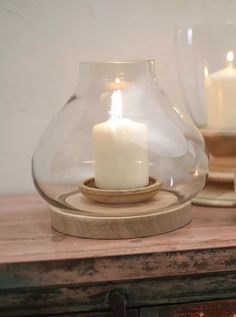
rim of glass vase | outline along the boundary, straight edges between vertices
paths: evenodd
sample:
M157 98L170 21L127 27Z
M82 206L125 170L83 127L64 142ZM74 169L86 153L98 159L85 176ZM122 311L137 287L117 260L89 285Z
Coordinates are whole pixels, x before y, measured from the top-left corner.
M130 60L112 61L113 60L104 61L106 60L102 61L81 61L78 63L83 64L133 64L150 63L155 63L155 60L153 59L144 59L142 60Z
M194 30L218 30L216 29L223 30L224 28L227 29L236 29L236 22L232 21L221 21L219 22L210 22L202 23L184 24L180 24L175 26L175 30L184 29L188 29L190 28Z

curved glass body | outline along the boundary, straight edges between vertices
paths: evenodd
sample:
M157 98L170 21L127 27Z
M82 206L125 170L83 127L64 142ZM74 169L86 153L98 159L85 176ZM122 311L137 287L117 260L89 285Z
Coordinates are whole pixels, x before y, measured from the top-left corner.
M196 195L204 185L208 164L204 142L200 134L193 124L177 109L169 104L163 92L158 88L153 61L139 61L135 62L81 63L78 90L75 95L71 97L64 107L50 123L41 138L33 155L32 170L35 185L40 194L52 205L66 209L71 207L65 203L62 197L74 191L78 191L80 183L89 178L95 178L97 187L109 189L121 189L136 188L147 185L148 177L152 177L162 182L162 189L176 193L180 202L187 201Z
M187 109L191 118L198 127L222 131L227 130L236 130L236 67L234 61L236 57L236 28L234 23L229 23L214 25L199 25L187 27L181 27L176 30L176 48L179 71L179 76Z

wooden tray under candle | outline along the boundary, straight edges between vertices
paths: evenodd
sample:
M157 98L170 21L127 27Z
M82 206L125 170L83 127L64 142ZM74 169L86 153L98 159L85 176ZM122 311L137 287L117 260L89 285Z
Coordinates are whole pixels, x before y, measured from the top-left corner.
M112 190L104 189L97 188L95 184L95 179L93 178L88 179L82 182L80 186L80 189L84 196L97 202L109 204L113 204L132 203L140 202L148 200L154 197L161 188L161 184L162 183L151 177L149 177L149 183L147 186L131 189Z
M60 199L69 208L57 208L52 206L51 217L52 227L58 231L70 235L88 238L107 239L133 238L150 236L164 233L175 230L185 225L191 221L191 202L180 203L178 198L174 193L166 191L160 190L154 198L144 202L124 204L108 204L98 203L85 197L79 191L64 195Z

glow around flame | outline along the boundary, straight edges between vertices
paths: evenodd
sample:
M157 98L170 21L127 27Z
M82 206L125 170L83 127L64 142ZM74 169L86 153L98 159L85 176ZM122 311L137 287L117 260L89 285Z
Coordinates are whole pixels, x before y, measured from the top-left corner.
M204 68L204 76L206 79L209 75L208 68L206 65Z
M112 93L111 100L112 98L111 109L111 118L112 120L117 119L121 119L122 117L122 110L123 106L121 92L120 90L116 90Z
M226 58L228 63L232 63L234 59L234 52L233 51L229 51L226 56Z
M119 78L118 77L115 79L115 83L120 83L121 82Z

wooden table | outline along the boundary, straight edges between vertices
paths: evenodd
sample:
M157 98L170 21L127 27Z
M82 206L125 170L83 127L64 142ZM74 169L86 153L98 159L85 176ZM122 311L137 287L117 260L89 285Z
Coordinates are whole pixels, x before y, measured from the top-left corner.
M87 316L94 317L123 316L110 312L120 299L122 306L126 300L127 316L155 317L236 317L236 209L222 209L193 207L193 221L187 226L174 232L153 237L124 240L97 240L81 239L63 235L51 229L49 208L37 194L30 195L6 196L0 197L0 316L58 316Z

